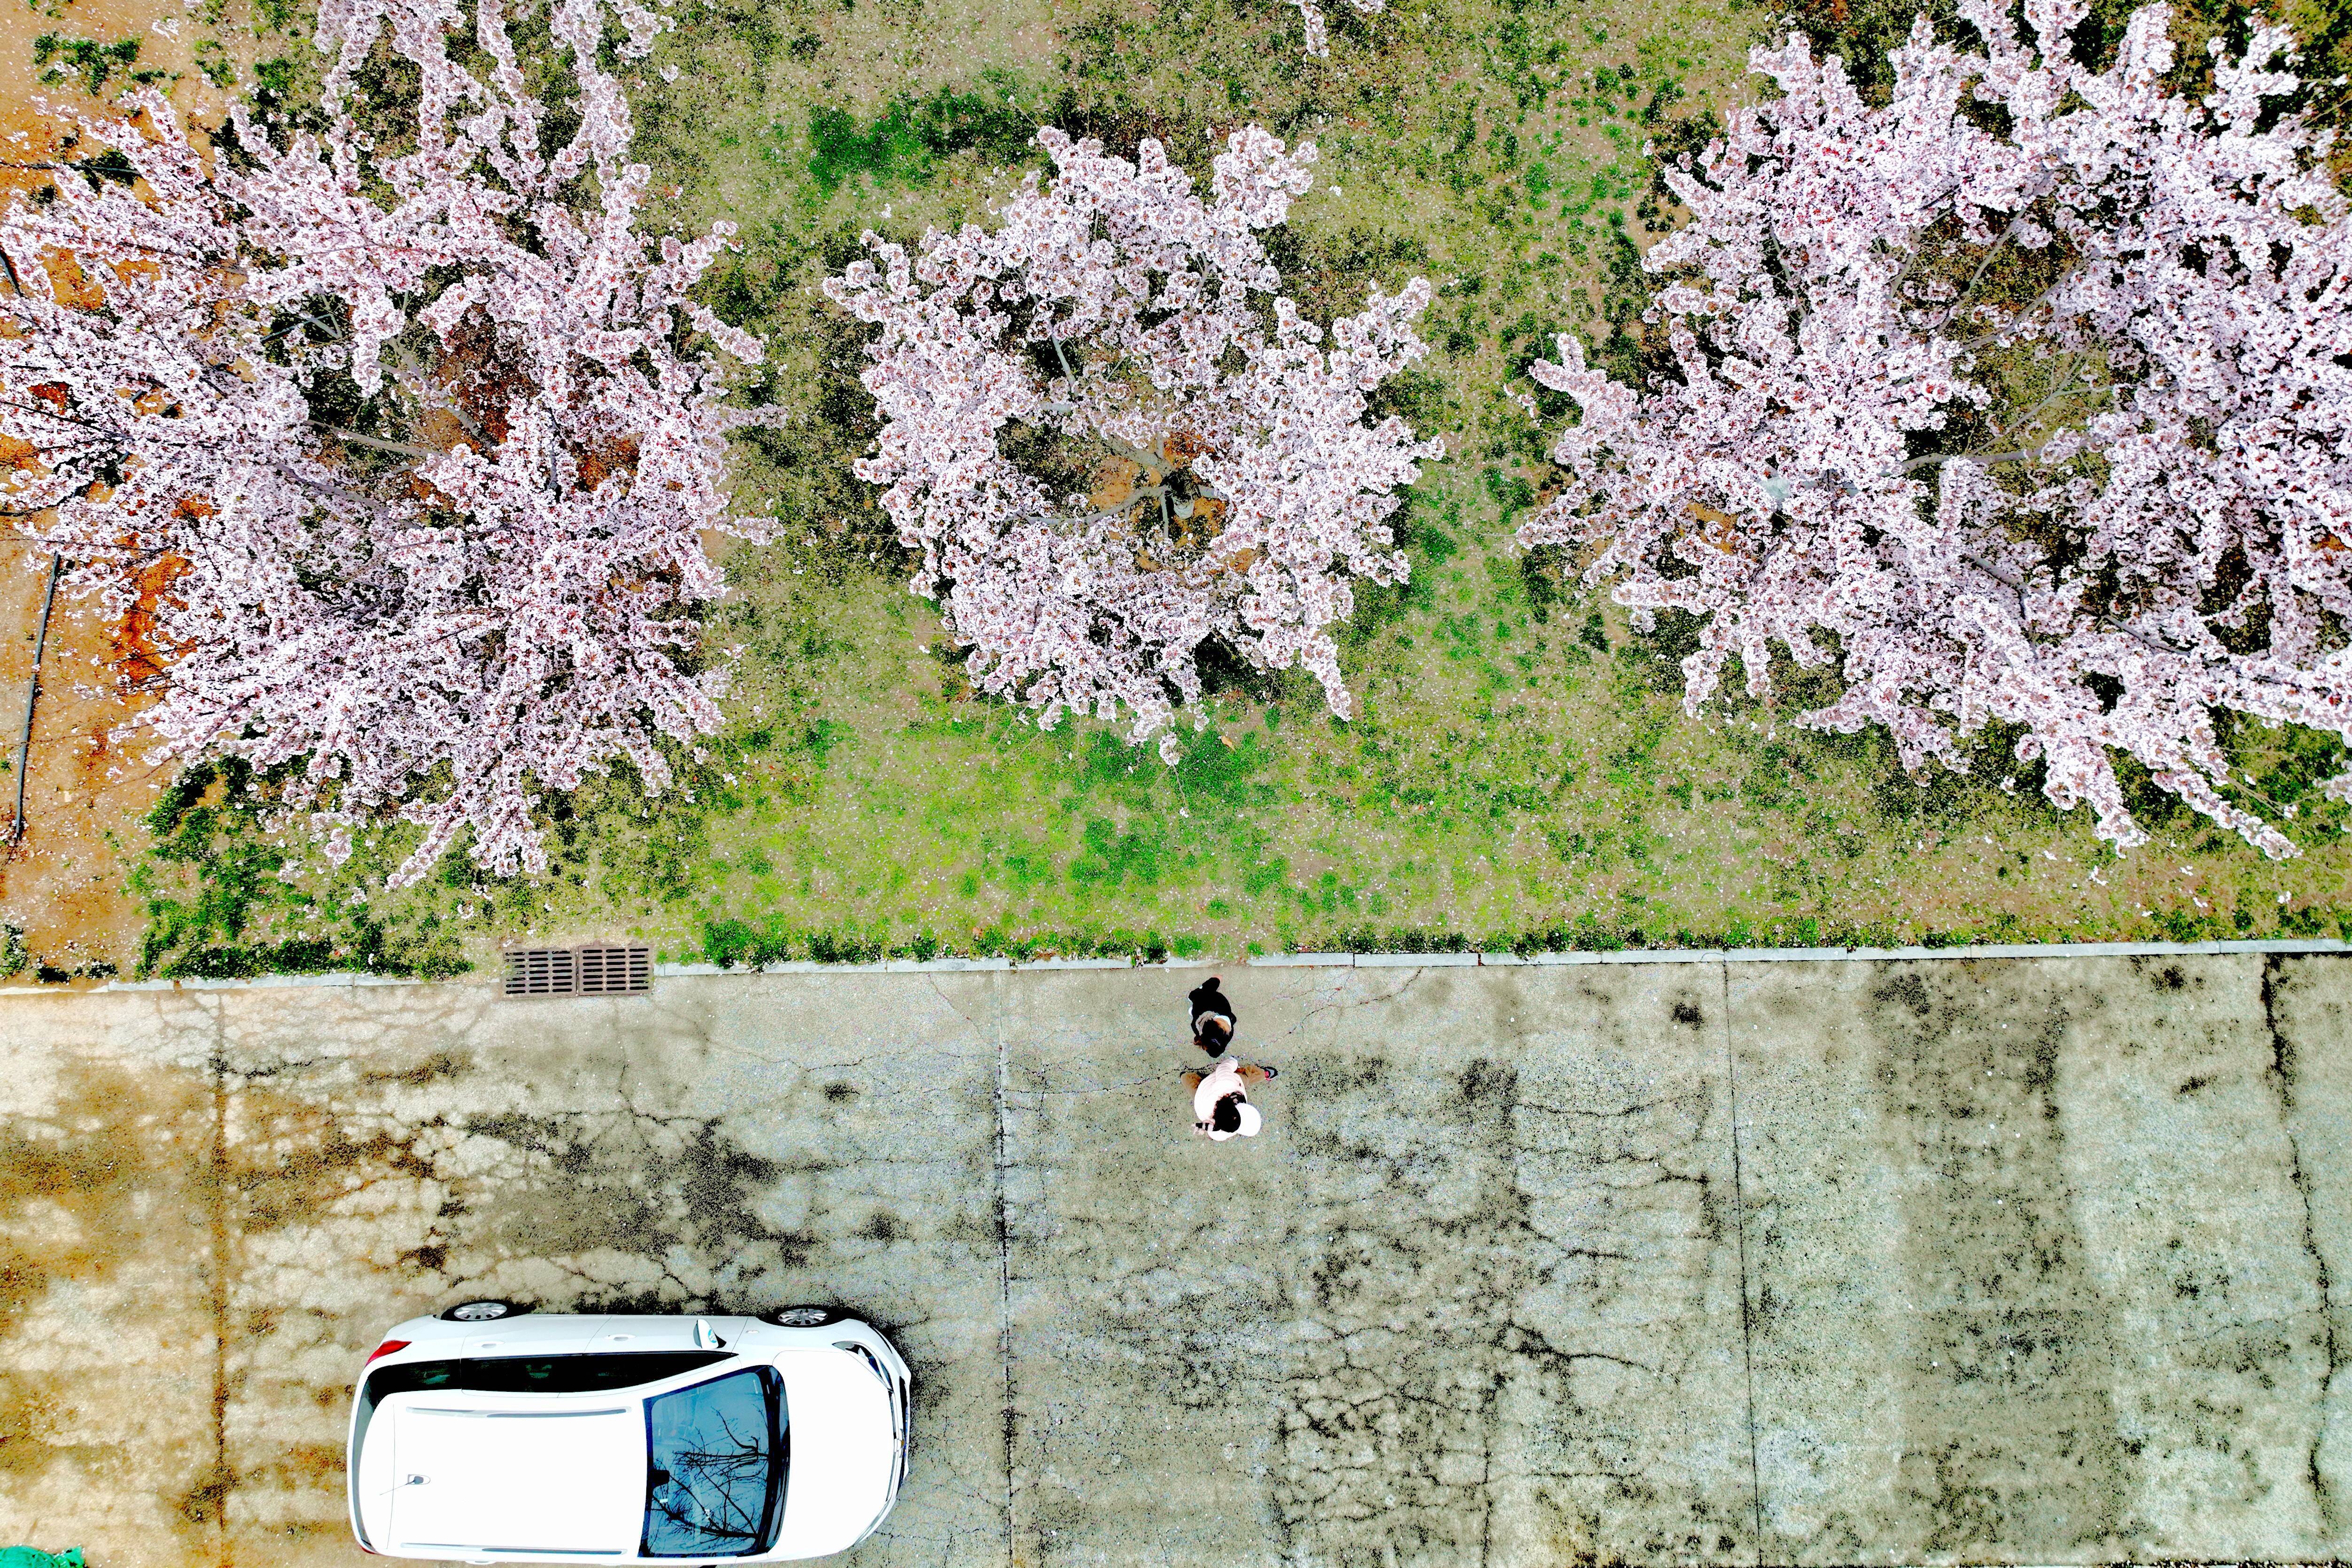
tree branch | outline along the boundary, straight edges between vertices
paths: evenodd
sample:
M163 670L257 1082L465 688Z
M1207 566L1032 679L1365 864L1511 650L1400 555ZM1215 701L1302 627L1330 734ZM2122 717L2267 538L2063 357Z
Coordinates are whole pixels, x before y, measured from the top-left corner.
M404 342L395 344L402 366L417 379L419 401L426 406L444 406L485 449L493 445L481 427L453 394L445 404L437 403L426 395L430 378L410 345Z
M1157 483L1164 484L1169 470L1164 461L1157 458L1147 449L1137 447L1105 431L1097 430L1095 435L1115 454L1137 464Z
M436 449L412 444L385 440L329 425L316 420L310 422L315 426L345 442L391 453L424 458L435 458L444 455Z
M2103 611L2094 609L2090 613L2096 620L2153 651L2175 657L2194 658L2200 657L2198 650L2181 647L2165 640L2150 637ZM2024 616L2021 596L2027 586L2021 579L1965 551L1960 558L1970 565L2006 585L2021 596L2020 616Z
M2013 314L2006 323L1976 337L1962 342L1958 345L1963 353L1970 353L2017 329L2019 325L2035 314L2067 280L2067 275L2063 273L2032 300Z
M1908 460L1896 470L1897 475L1906 475L1920 468L1938 466L1950 461L1966 460L1988 466L2031 460L2038 457L2043 447L2036 447L1993 454L1968 452L1932 454Z
M1977 268L1931 331L1939 332L1948 326L1964 305L1996 258L2013 238L2024 216L2021 213L2014 216L1980 260Z

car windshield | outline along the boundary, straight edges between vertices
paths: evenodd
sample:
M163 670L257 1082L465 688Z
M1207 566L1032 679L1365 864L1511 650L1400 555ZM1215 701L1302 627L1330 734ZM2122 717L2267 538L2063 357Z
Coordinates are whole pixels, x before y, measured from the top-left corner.
M788 1456L787 1419L782 1381L772 1369L758 1367L649 1399L646 1412L648 1445L647 1500L641 1552L644 1556L708 1557L754 1553L773 1543Z

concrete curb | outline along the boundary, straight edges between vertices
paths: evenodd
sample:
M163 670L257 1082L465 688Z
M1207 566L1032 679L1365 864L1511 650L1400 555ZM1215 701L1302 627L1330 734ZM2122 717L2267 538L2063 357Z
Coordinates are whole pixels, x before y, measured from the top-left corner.
M1400 968L1615 964L1885 962L2189 956L2259 953L2321 955L2352 952L2352 943L2334 939L2268 939L2184 943L2147 942L2030 943L1943 947L1694 950L1635 949L1602 952L1319 952L1257 955L1240 960L1172 959L1150 964L1129 958L1056 958L1016 962L1003 957L889 960L867 963L772 963L753 969L730 969L709 963L660 963L653 968L656 979L734 975L998 973L1055 971L1209 969L1224 963L1238 967ZM354 972L225 979L106 981L90 991L131 993L272 987L355 987L431 984L418 979ZM66 986L0 985L0 995L53 995L86 994Z
M1003 971L1013 968L1012 961L1000 957L985 958L953 958L928 960L887 960L860 963L829 963L808 961L785 961L762 964L756 970L731 970L710 964L656 964L653 970L656 978L688 974L763 973L883 973Z
M1752 949L1717 950L1640 949L1554 952L1521 954L1508 952L1337 953L1268 955L1248 959L1251 966L1421 967L1754 963L1861 962L2093 958L2135 956L2211 956L2235 952L2270 952L2314 955L2352 952L2352 944L2337 939L2280 940L2268 939L2186 943L2144 942L1989 944L1948 947Z
M94 989L111 992L155 992L179 990L195 991L300 986L349 987L426 984L430 982L409 976L392 976L356 972L332 972L317 974L274 974L243 978L196 978L132 981L109 980ZM35 985L0 988L0 994L58 994L60 987Z

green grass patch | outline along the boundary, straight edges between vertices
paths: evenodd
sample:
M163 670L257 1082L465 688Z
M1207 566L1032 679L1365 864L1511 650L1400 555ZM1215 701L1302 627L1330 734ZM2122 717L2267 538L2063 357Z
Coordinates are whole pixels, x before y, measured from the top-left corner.
M100 96L110 82L121 82L124 86L142 85L167 79L168 71L137 67L142 44L137 37L104 43L53 32L37 35L32 47L35 68L43 76L78 82L89 96Z
M549 872L492 884L460 859L402 894L368 891L397 846L337 871L261 829L268 784L212 775L158 822L147 969L192 973L278 963L413 968L484 959L497 942L640 933L667 959L737 964L971 953L1170 956L1341 947L1432 952L2332 935L2345 930L2350 816L2315 788L2343 760L2331 740L2245 725L2226 741L2307 852L2275 865L2140 787L2157 843L2120 861L1984 736L1969 773L1906 777L1882 734L1817 735L1790 721L1830 686L1785 669L1777 705L1749 702L1736 668L1720 703L1694 719L1680 705L1687 616L1640 626L1580 584L1579 561L1513 548L1509 531L1557 482L1544 455L1573 407L1524 374L1567 331L1622 378L1655 367L1640 253L1676 221L1653 155L1704 144L1770 16L1725 0L1596 8L1558 0L1415 0L1369 18L1335 6L1328 61L1300 52L1297 11L1274 0L1196 0L1148 12L1119 0L827 4L728 0L688 12L634 89L642 156L655 170L653 218L690 231L725 216L741 241L705 282L713 310L767 336L772 354L743 389L790 412L740 447L740 504L782 520L775 541L730 555L730 598L711 614L714 642L744 647L725 734L659 798L624 769L551 805ZM1334 721L1309 680L1208 660L1213 693L1181 723L1177 766L1092 721L1043 731L1004 705L975 700L869 489L848 471L876 434L856 329L817 292L871 229L902 242L987 215L1040 159L1029 137L1049 121L1128 152L1151 133L1205 185L1212 155L1244 120L1321 146L1315 187L1266 237L1289 294L1321 321L1421 275L1436 289L1422 330L1433 353L1377 403L1448 445L1395 519L1411 583L1360 590L1340 639L1357 716Z
M828 195L860 177L877 186L919 183L929 178L940 161L971 150L1001 162L1017 162L1026 155L1041 120L1037 109L1018 107L1018 87L1000 73L993 73L983 89L965 92L943 87L922 98L899 98L879 117L862 122L847 110L820 104L810 109L808 172L817 190Z
M132 889L146 900L147 921L137 967L142 978L239 978L260 974L353 971L442 979L473 968L429 893L400 896L397 913L382 917L369 906L371 884L379 884L389 865L380 855L363 857L320 883L300 868L317 858L308 845L289 846L267 828L278 790L239 759L188 769L164 792L145 823L153 847L131 876Z

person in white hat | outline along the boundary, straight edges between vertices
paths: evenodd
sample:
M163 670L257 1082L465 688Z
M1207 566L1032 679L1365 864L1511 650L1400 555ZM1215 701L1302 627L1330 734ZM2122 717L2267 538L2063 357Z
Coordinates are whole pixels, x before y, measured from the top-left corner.
M1194 1130L1217 1142L1256 1135L1263 1124L1262 1115L1248 1100L1247 1089L1277 1076L1275 1068L1242 1064L1229 1058L1220 1060L1210 1072L1186 1071L1182 1079L1192 1091Z

